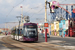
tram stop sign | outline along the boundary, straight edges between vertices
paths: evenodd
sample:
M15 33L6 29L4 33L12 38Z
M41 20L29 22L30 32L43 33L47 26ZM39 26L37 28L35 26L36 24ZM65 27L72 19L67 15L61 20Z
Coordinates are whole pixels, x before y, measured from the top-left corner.
M49 27L49 24L48 23L44 23L44 27L47 28Z

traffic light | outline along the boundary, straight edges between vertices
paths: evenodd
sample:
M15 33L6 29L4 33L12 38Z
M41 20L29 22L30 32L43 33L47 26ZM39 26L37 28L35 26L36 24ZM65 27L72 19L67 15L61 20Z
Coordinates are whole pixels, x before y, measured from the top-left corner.
M58 8L59 4L59 3L55 1L53 1L49 3L50 12L53 13L54 13L54 9L58 9L59 7Z
M54 10L55 6L51 4L53 3L51 2L49 3L50 13L54 13Z
M55 9L58 9L60 7L56 6L55 5Z
M60 8L57 6L59 6L59 2L55 1L53 1L53 5L55 5L55 9L56 9Z
M54 10L55 6L53 4L50 9L50 13L54 13Z

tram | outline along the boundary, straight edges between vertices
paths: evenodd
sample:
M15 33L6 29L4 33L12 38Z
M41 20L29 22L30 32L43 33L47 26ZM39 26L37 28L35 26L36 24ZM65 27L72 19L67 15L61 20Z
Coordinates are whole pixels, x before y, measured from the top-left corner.
M38 31L37 24L33 23L25 23L22 27L22 29L20 26L20 30L16 28L14 31L16 33L12 33L12 38L16 40L23 41L38 41Z

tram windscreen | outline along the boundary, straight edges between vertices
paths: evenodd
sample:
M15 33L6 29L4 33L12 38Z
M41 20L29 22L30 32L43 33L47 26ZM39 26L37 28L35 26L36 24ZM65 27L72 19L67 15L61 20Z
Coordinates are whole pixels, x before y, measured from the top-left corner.
M24 35L29 36L37 36L37 27L35 26L28 26L24 27L24 28L23 32L24 30Z
M37 36L37 33L36 28L27 28L27 36Z

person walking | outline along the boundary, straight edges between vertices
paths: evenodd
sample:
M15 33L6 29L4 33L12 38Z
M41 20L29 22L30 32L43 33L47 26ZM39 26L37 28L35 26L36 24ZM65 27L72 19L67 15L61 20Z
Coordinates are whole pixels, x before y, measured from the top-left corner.
M64 39L65 35L65 24L63 24L63 25L62 29L63 27L62 32L62 36Z

